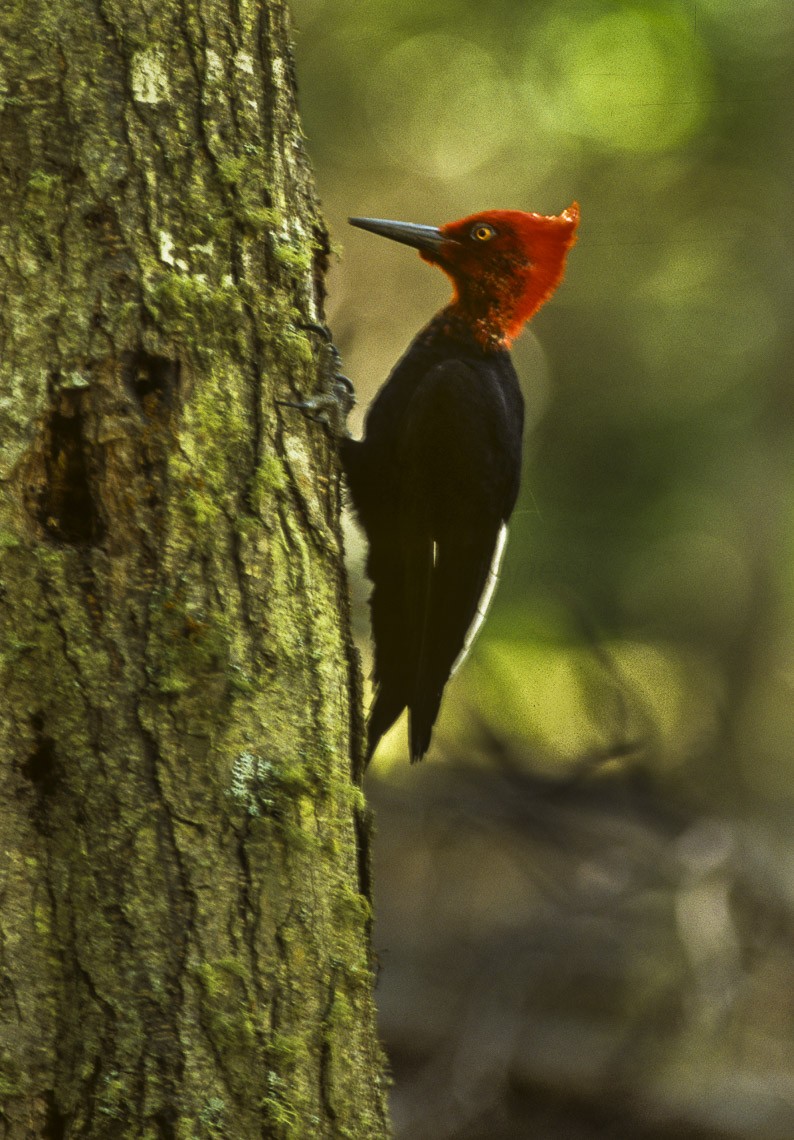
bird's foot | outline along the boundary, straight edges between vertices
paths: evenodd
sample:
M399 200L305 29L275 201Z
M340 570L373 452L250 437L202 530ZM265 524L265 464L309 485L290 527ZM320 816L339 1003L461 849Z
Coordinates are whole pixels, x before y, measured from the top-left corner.
M311 420L326 425L335 439L348 437L347 417L356 403L354 387L350 379L341 373L341 357L332 340L330 332L326 327L318 324L309 323L297 325L302 329L315 334L320 338L319 369L321 376L319 389L315 395L296 401L276 401L280 406L291 407L303 411Z

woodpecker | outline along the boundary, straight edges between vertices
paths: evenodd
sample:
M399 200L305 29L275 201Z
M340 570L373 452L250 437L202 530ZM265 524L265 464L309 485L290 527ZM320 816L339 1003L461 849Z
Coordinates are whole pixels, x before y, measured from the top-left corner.
M411 760L416 762L427 752L446 683L467 652L483 620L497 581L509 521L520 486L524 403L509 352L510 343L562 281L567 254L575 242L580 210L575 202L558 217L504 210L483 212L437 227L368 218L350 218L350 224L418 249L423 260L442 269L452 281L453 298L414 339L378 393L366 417L364 438L341 440L341 455L355 511L369 540L367 572L373 584L370 605L375 654L374 675L376 694L368 725L368 759L384 733L407 706Z
M575 202L557 217L510 210L484 211L438 227L371 218L349 218L352 225L418 249L421 259L444 270L454 286L451 301L418 333L377 394L367 414L363 439L339 438L340 454L354 509L368 540L367 573L373 584L370 600L374 655L375 700L368 720L368 761L380 739L407 706L411 761L420 760L428 749L446 683L466 655L483 620L496 585L510 517L520 488L524 403L508 349L524 325L552 295L564 276L566 257L576 239L580 208ZM331 389L346 396L343 413L350 408L349 380L336 374ZM297 406L325 410L336 400L333 394Z

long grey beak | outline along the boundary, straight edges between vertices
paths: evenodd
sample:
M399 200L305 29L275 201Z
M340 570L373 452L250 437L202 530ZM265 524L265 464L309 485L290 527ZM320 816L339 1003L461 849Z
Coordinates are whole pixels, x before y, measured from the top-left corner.
M352 217L347 220L352 225L421 250L432 252L438 251L445 240L439 229L435 227L389 220L357 217Z

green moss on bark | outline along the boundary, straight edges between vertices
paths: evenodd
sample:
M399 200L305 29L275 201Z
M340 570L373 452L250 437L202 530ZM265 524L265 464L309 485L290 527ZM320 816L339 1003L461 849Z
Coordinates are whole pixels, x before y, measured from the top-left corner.
M9 856L0 867L0 966L8 983L0 998L0 1100L8 1140L45 1134L57 1124L85 1137L378 1137L387 1135L369 960L370 904L359 894L356 816L363 799L351 779L356 749L336 460L323 430L276 403L316 383L313 346L298 324L320 318L317 277L325 242L296 118L284 3L160 5L146 13L116 0L36 0L0 10L0 339L0 470L6 491L0 504L0 837Z

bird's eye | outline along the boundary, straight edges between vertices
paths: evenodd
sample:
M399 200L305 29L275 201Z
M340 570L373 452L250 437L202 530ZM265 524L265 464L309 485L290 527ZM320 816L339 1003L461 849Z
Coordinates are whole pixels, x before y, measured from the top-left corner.
M491 226L487 224L479 224L472 228L471 235L472 239L483 242L491 240L496 234L496 230Z

